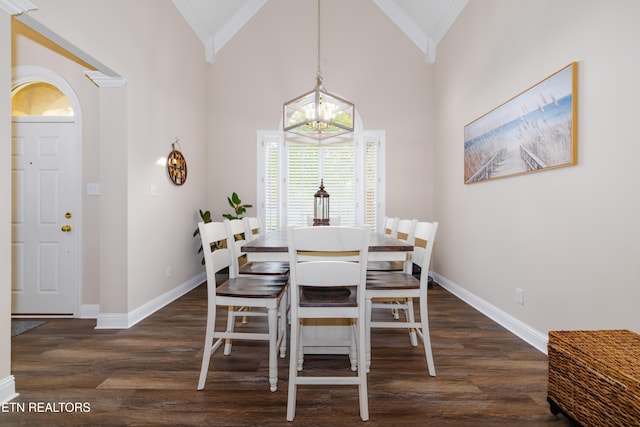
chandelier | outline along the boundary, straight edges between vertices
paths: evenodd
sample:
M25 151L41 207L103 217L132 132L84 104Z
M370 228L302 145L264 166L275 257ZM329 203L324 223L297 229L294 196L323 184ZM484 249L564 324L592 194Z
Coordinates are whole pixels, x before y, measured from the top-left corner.
M342 98L330 93L324 88L320 64L320 0L317 0L317 64L316 85L314 89L284 104L283 125L284 131L318 140L322 140L354 131L354 104Z

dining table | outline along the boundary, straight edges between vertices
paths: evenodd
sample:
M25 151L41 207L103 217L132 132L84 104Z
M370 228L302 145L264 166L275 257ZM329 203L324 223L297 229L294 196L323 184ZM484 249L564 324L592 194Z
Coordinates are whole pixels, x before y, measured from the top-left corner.
M289 261L288 252L287 229L283 228L272 231L246 243L241 247L241 251L247 255L247 261L251 262L280 261ZM394 238L386 234L372 231L370 237L368 261L407 261L413 250L413 245L406 241ZM412 267L409 262L405 262L405 272L410 274Z
M348 354L351 343L351 329L344 319L315 319L306 320L302 329L302 346L305 354ZM247 262L289 261L288 251L287 228L282 228L267 233L253 240L247 242L241 247L241 251L247 255ZM370 237L368 261L400 261L405 263L405 272L411 274L412 266L409 261L414 246L406 241L394 238L386 234L372 231Z

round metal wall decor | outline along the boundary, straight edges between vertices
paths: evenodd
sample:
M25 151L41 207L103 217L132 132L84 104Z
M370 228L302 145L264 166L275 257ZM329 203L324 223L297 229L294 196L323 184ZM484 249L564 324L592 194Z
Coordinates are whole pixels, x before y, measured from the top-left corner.
M176 149L175 145L177 144L177 140L176 143L172 143L172 151L169 153L167 161L167 169L169 177L174 184L179 186L185 184L187 177L187 165L186 160L180 151Z

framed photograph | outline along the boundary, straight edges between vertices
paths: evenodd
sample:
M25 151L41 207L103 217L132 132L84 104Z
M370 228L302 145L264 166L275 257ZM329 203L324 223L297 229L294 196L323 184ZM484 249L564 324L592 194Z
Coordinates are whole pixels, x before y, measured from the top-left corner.
M577 63L573 62L555 73L465 126L464 131L464 180L466 184L566 166L575 165L577 160Z

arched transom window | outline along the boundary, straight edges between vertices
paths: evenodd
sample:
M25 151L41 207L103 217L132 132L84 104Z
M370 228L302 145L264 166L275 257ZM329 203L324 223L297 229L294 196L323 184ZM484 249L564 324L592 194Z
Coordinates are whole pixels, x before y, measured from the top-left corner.
M74 116L74 112L70 101L67 96L54 85L44 82L30 82L17 86L12 92L12 116Z

